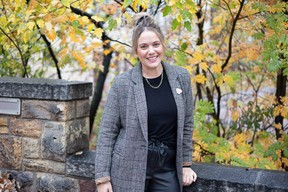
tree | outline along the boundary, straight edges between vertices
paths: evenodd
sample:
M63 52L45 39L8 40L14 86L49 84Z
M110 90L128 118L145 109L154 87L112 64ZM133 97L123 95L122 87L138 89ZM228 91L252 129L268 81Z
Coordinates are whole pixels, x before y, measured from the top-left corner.
M287 106L288 100L286 95L287 69L287 6L283 1L205 0L171 0L167 1L161 0L145 1L116 0L108 3L103 1L65 0L51 0L39 1L33 0L22 2L16 0L2 1L1 2L0 28L1 52L0 57L2 61L0 71L1 75L33 77L45 77L45 72L52 64L59 79L64 67L73 65L80 66L80 70L96 70L98 74L91 106L91 129L102 95L103 85L109 70L119 67L116 63L127 63L132 66L138 62L130 53L131 18L135 12L146 11L165 21L161 25L167 37L166 42L168 47L166 61L183 67L189 70L193 84L195 103L194 159L198 161L205 161L252 167L256 167L272 169L284 169L288 166L287 127ZM91 62L95 49L103 55L101 62ZM34 63L39 63L37 70L33 71ZM268 95L263 94L269 90Z

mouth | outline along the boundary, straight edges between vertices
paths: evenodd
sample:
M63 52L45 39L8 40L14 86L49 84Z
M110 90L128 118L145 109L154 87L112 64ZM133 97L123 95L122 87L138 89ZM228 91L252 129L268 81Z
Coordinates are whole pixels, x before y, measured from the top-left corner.
M155 57L150 57L146 59L152 62L154 61L159 57L157 56L153 56Z

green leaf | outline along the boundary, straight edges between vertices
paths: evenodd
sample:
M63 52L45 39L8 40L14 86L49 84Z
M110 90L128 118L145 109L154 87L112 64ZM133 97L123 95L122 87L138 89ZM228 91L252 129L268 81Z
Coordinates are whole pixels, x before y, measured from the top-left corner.
M183 66L181 65L186 65L187 64L186 59L186 54L182 52L177 50L174 55L176 61L178 65Z
M283 152L284 156L284 157L288 158L288 148L284 148Z
M133 0L124 0L123 7L124 5L124 9L125 8L129 6L133 3Z
M173 18L172 25L172 30L175 30L179 25L180 24L176 18L174 20Z
M190 32L192 31L192 27L190 22L189 21L185 21L184 23L184 27Z
M172 10L171 6L166 6L163 10L163 16L167 16L171 11Z
M183 52L184 51L186 50L188 45L187 44L186 42L185 42L181 44L180 48Z
M189 20L190 22L193 18L193 15L189 12L185 10L182 10L181 12L182 18L185 20Z
M72 20L72 25L74 28L78 28L80 25L79 21L78 20L74 20L73 22Z
M261 32L257 32L259 33L256 33L252 36L256 39L259 40L263 39L265 35Z
M108 21L108 25L107 29L111 31L112 30L117 27L117 21L115 19L111 19Z
M70 1L68 0L61 0L61 3L66 7L70 7Z

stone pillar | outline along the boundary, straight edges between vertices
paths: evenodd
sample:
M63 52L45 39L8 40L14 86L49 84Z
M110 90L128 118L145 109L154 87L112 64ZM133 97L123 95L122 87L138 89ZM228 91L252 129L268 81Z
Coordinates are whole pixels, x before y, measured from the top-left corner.
M74 191L79 188L79 184L71 178L65 184L66 166L66 158L70 155L89 149L89 108L90 110L89 98L92 94L92 83L60 80L43 79L0 77L0 167L9 170L17 170L24 172L32 177L34 185L37 180L39 191L44 190L45 186L54 179L59 183L57 185L65 186ZM9 103L5 103L7 99L19 99L20 113L11 115L6 113L8 107L9 111Z

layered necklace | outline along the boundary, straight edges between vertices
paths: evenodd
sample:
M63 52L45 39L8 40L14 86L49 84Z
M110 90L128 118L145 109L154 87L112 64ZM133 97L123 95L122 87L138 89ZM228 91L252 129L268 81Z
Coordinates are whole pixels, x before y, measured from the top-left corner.
M144 77L144 78L149 86L154 89L158 89L162 84L163 80L163 71L162 69L161 77L159 85L155 86L152 85L147 78Z

